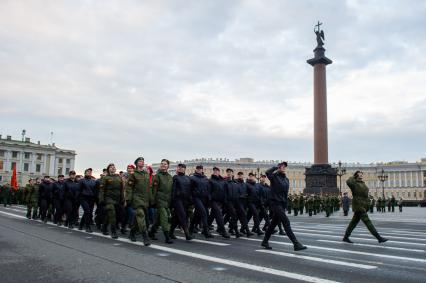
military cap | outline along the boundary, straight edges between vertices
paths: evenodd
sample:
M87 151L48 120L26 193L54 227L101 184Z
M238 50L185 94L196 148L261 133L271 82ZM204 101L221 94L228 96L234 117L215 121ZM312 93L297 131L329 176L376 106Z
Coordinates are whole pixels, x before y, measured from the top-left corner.
M284 161L280 163L279 162L278 167L279 167L283 165L286 167L288 167L288 163L285 161Z
M144 158L142 157L138 157L134 162L134 163L136 166L139 160L140 162L140 160L144 161Z
M57 178L63 177L65 176L61 174L57 176L59 177Z
M203 169L203 165L198 165L197 164L196 169Z
M244 175L244 173L240 171L240 172L237 173L237 175Z
M255 176L254 173L251 172L247 175L250 176Z
M234 172L233 169L229 168L228 169L227 167L226 172Z
M219 171L221 170L219 168L215 166L214 168L213 166L213 171L216 171L214 170Z
M69 173L69 175L75 175L77 173L73 170L72 169Z
M177 167L186 168L186 165L182 163L181 163L177 165L179 166Z

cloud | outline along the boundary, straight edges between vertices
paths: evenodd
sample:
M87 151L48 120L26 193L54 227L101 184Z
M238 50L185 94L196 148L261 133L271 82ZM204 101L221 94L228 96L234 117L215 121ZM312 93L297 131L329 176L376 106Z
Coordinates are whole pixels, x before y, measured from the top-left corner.
M188 2L172 1L104 1L100 2L82 1L49 2L42 5L36 2L3 1L0 5L0 78L1 115L7 119L0 129L0 133L18 135L24 127L33 139L49 142L49 132L54 130L56 145L77 150L77 169L88 167L101 168L112 160L122 167L139 155L144 155L149 162L155 162L164 157L177 160L209 156L235 158L248 155L258 159L287 159L295 161L308 161L312 159L313 112L312 69L305 61L311 57L315 42L313 26L319 19L325 28L327 54L334 62L328 69L330 159L366 162L398 159L417 160L425 153L419 140L424 138L425 67L426 36L423 28L426 5L420 0L407 5L397 1L298 1L234 1Z

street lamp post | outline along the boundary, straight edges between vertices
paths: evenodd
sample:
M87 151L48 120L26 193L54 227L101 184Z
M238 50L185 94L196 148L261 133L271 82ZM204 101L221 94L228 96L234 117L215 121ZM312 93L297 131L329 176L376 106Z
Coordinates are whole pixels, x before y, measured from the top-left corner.
M381 174L377 176L379 180L382 184L382 195L383 199L385 199L384 188L384 182L387 181L388 177L388 175L386 175L383 168L382 167Z
M337 174L339 177L340 185L339 189L339 193L340 197L342 194L342 190L341 192L342 186L342 182L341 180L342 176L346 174L346 168L342 167L342 163L340 160L338 163Z

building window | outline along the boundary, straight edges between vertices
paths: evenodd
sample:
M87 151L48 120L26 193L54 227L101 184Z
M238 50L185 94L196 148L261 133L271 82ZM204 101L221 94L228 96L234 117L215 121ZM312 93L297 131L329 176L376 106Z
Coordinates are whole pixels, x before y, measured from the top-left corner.
M70 159L66 159L66 163L68 166L71 162L71 160Z
M411 192L408 192L407 195L410 199L411 196Z
M3 160L0 160L0 170L3 170Z
M42 154L38 153L37 156L37 160L42 160Z
M69 174L70 170L70 168L66 168L65 173L67 176Z
M4 157L5 153L5 151L4 150L0 150L0 157Z
M24 158L26 159L30 159L31 153L27 152L24 153Z
M57 175L61 175L62 173L62 167L58 167L57 174Z
M16 167L16 162L12 162L11 165L11 170L15 169L13 168Z
M24 171L27 172L29 171L29 163L24 163Z
M12 158L18 158L18 151L12 151Z
M58 161L59 164L62 164L63 163L63 159L61 158L59 158Z
M36 172L39 172L37 173L41 172L41 165L40 164L36 164Z
M416 198L417 196L417 192L415 192L417 191L413 192L413 197Z

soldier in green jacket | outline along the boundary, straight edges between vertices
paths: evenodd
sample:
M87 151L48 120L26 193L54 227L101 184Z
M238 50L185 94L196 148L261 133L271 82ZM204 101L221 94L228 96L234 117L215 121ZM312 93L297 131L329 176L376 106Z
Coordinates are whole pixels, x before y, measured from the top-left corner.
M324 198L324 208L326 213L326 217L329 217L331 213L331 198L327 193Z
M291 214L292 212L293 201L293 197L290 193L287 200L287 206L288 214Z
M374 198L370 195L370 213L374 213L375 202L376 202Z
M11 203L10 199L11 197L11 187L9 183L6 183L3 187L1 191L3 202L4 207L6 207L8 204L10 207Z
M111 231L111 237L114 239L118 238L116 231L116 210L120 202L124 200L124 183L120 175L116 174L116 169L115 165L111 163L107 168L107 175L103 177L100 181L100 192L99 199L101 204L102 202L105 206L106 214L102 231L104 235L108 235L108 225L110 225Z
M295 195L293 199L293 206L294 212L294 216L297 216L299 211L299 196L297 195Z
M169 236L170 226L169 220L171 215L170 212L172 191L173 183L173 178L168 172L169 164L170 162L166 159L162 159L159 172L154 176L152 186L154 205L156 208L156 212L154 224L153 224L149 233L150 238L155 239L155 235L159 226L161 226L165 238L165 242L169 244L173 243Z
M299 197L299 204L298 208L299 208L300 215L303 215L304 210L305 206L305 199L302 193Z
M380 196L377 200L376 205L376 210L377 212L381 212L381 198Z
M306 204L307 211L310 217L311 216L312 216L314 208L314 196L312 195L307 199Z
M35 184L31 187L29 198L29 202L31 207L29 211L30 216L31 214L32 211L32 219L36 219L38 215L39 199L39 187L41 183L41 179L40 178L36 178Z
M32 188L34 185L34 179L30 179L28 184L26 186L24 190L24 199L27 205L27 212L26 217L29 219L31 219L31 212L32 206L30 200L30 195Z
M145 246L149 246L150 242L147 234L146 217L145 213L149 206L151 199L152 195L150 181L150 177L149 173L143 170L144 164L144 157L140 157L135 160L135 164L136 168L133 173L128 176L126 187L126 201L127 205L131 207L135 216L130 232L129 236L131 241L136 242L136 233L141 233L143 237L143 241Z
M386 242L388 239L381 237L375 228L368 216L367 212L369 209L368 188L363 180L363 173L360 171L356 171L353 176L347 180L347 184L351 190L353 198L352 203L352 207L354 214L352 219L347 228L346 232L344 236L343 241L349 243L353 243L349 238L352 232L360 220L362 220L372 235L376 237L379 243Z
M320 213L321 204L321 200L319 195L317 193L314 197L314 215L318 214L319 213Z

